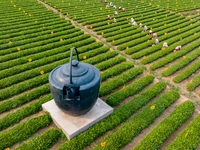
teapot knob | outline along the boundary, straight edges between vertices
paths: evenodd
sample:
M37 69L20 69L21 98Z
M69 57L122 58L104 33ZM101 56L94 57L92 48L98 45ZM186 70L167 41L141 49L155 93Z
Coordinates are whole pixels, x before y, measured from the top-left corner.
M72 60L72 66L74 67L78 66L79 62L78 60Z

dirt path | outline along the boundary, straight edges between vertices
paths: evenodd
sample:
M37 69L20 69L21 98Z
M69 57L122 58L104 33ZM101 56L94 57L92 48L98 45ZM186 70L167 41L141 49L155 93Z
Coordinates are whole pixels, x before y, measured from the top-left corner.
M198 13L200 13L200 9L195 9L197 10L190 10L181 12L179 13L187 16L194 15L196 15Z

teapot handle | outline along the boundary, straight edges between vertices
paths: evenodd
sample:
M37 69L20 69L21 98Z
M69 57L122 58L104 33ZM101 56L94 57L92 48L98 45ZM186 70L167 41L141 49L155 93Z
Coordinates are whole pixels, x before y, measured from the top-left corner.
M72 58L74 50L76 51L77 60L79 61L79 57L78 52L76 48L77 47L73 47L70 54L70 84L72 84Z

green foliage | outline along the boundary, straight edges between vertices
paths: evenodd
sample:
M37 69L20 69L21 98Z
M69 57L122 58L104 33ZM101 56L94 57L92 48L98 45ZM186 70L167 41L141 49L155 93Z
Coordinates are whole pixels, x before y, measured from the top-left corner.
M42 109L42 104L52 99L52 98L51 94L49 94L28 105L23 107L22 108L17 110L12 113L10 113L7 115L1 118L0 119L0 131L4 129L17 123L26 117L27 117L32 114L36 113Z
M40 86L47 83L48 81L48 74L44 74L42 75L41 75L31 79L14 85L1 90L0 93L0 101L7 99L5 98L10 98L10 97L25 91L35 87ZM40 72L38 72L38 76L40 74Z
M196 27L198 27L198 23L194 24L192 25L194 26L188 26L192 23L194 23L197 21L188 21L188 19L181 19L181 20L177 22L171 23L165 27L169 27L164 30L161 30L158 35L162 35L158 37L160 42L167 40L168 44L170 45L174 43L178 40L181 40L176 37L174 37L178 39L174 40L173 41L174 36L176 36L187 31L192 29ZM137 59L147 55L155 52L161 49L161 44L155 45L152 47L146 47L148 46L152 46L153 42L154 41L149 41L151 42L144 43L133 47L126 50L126 53L129 54L136 53L132 55L133 60L134 59ZM167 33L170 32L169 34L165 35L165 33ZM181 30L177 30L180 28L182 28ZM178 16L177 19L180 19ZM158 27L161 28L163 27ZM173 31L175 32L172 32ZM145 48L147 49L144 49Z
M174 77L173 81L177 83L179 83L186 79L194 73L200 68L200 61L199 60L197 61L188 67L183 71L179 73L179 74Z
M167 48L168 49L158 51L158 52L155 53L150 56L149 56L141 61L142 64L146 64L154 61L164 56L165 56L170 53L173 52L174 48L178 45L182 45L183 46L199 38L199 35L198 34L194 35L194 33L199 31L200 27L198 27L194 29L187 32L185 32L181 34L180 35L170 39L168 42L168 44L171 43L176 43L171 45ZM161 48L161 43L155 46L156 47L160 47L160 50ZM180 38L185 38L185 39L180 41ZM178 41L180 42L177 42Z
M192 150L197 149L198 146L200 141L200 131L199 133L200 127L200 115L197 115L195 119L191 121L189 125L181 132L179 133L175 139L166 149L167 150L175 150L173 149L180 150L186 149L188 150Z
M187 55L186 56L184 59L181 59L176 62L170 66L169 66L167 70L165 70L162 72L162 76L169 76L173 74L179 70L183 68L189 64L189 63L193 61L199 56L200 56L200 49L198 49L194 51Z
M118 88L118 87L123 85L127 83L125 82L127 82L133 79L139 75L142 74L143 70L144 69L138 68L134 68L130 70L127 70L129 71L123 73L118 76L113 78L110 80L102 84L101 85L99 95L102 96L107 94L111 92L115 89ZM119 69L118 71L120 71Z
M121 73L134 66L133 62L124 62L120 64L115 66L111 67L102 73L102 76L101 81L105 81L107 79L111 77L113 77L120 74ZM118 82L121 80L116 81ZM134 78L134 77L135 76L131 77ZM131 73L130 71L129 73ZM129 80L128 78L127 80ZM139 75L139 72L138 73Z
M67 142L60 146L59 149L60 150L72 149L81 150L92 142L97 138L105 133L105 132L110 130L114 128L127 119L134 113L139 109L149 102L150 100L158 95L166 88L166 84L162 82L159 82L157 83L146 90L122 106L118 108L108 117L101 121L97 123L86 131L82 133L73 139L69 142Z
M122 125L115 131L110 134L106 135L101 141L102 142L100 143L93 148L94 150L97 149L102 149L101 143L105 142L106 142L104 149L109 150L119 149L125 145L127 144L144 129L148 127L156 118L157 117L161 115L163 111L167 108L178 99L180 95L175 91L169 91L159 98L154 102L150 104L141 110L137 115L133 117L128 121ZM153 109L151 109L152 106L156 107Z
M8 130L1 132L0 137L1 140L0 149L4 149L11 146L16 143L24 140L31 136L34 133L39 130L39 129L44 127L51 123L51 118L48 113L44 113L46 114L33 118L32 118L14 127L9 130Z
M32 69L36 67L40 67L40 66L49 64L56 61L60 61L69 57L70 55L70 48L74 46L75 45L82 48L78 48L79 53L82 53L97 47L93 44L92 44L95 40L91 38L78 42L74 43L72 43L67 46L56 48L53 50L50 48L43 49L44 47L39 48L39 50L37 46L34 50L32 49L27 50L29 51L24 51L28 53L26 54L23 53L19 55L28 55L30 56L28 57L23 57L18 59L5 62L1 64L0 65L0 66L2 69L0 76L0 79L19 73L23 71L28 71L26 70ZM32 59L34 63L28 63L28 58L32 58ZM29 55L36 52L38 54ZM40 52L43 51L49 49L48 50L50 51ZM98 44L101 45L101 43ZM82 47L82 45L83 46L83 50ZM91 45L86 45L89 44Z
M134 81L130 84L118 91L114 93L109 95L106 100L106 104L107 103L111 106L115 106L117 105L123 100L128 97L138 93L140 91L147 86L153 82L154 78L154 77L150 75L145 75L147 76L144 76ZM131 73L130 76L132 76ZM141 70L142 72L142 69Z
M189 83L188 82L186 86L188 91L192 91L196 89L194 88L197 88L200 84L200 75L196 75Z
M167 64L174 61L179 58L185 55L191 51L192 51L196 48L200 46L200 42L198 41L196 41L191 44L193 45L188 45L187 47L187 45L182 49L181 50L176 52L177 53L172 53L161 59L154 63L150 66L151 70L155 70L166 65Z
M20 150L24 149L25 150L25 149L30 150L44 150L49 148L55 144L60 136L61 132L58 130L54 128L52 128L48 130L43 133L42 135L35 137L32 139L22 144L16 148L14 149L16 150Z
M186 121L192 114L195 108L194 103L191 102L191 101L187 101L176 107L174 111L160 123L147 135L143 138L140 142L133 150L140 150L144 149L153 150L158 149L163 143L176 129L182 125L182 123Z
M7 111L11 109L16 108L24 104L25 103L35 99L39 98L43 95L49 93L50 93L50 88L49 84L47 84L40 86L33 90L25 92L21 95L18 96L5 101L2 101L0 104L0 113Z
M109 68L110 67L111 67L119 63L126 61L126 58L122 56L118 56L118 57L111 58L108 60L106 60L95 65L98 69L102 71Z
M111 58L119 54L115 51L111 51L104 54L101 54L96 57L87 59L82 62L84 62L89 63L93 65L101 62Z

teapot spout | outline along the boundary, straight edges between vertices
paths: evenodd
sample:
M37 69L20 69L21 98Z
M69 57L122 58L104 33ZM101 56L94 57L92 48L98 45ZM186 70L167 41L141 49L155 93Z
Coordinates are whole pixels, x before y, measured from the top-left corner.
M64 86L63 88L63 92L64 100L76 100L77 98L78 96L79 98L79 88L75 87L72 87L74 88Z

